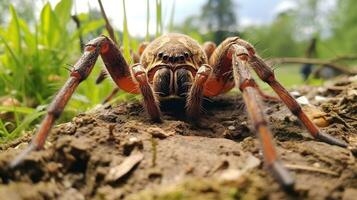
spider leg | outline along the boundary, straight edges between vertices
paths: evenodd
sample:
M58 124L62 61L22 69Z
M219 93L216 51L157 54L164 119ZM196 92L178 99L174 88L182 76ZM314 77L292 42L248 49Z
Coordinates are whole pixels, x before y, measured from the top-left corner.
M131 58L132 58L134 63L139 63L140 61L140 57L149 43L147 42L143 42L139 44L138 50L136 53L132 51L131 52ZM102 104L104 104L108 102L114 98L114 96L121 90L117 87L115 87L107 97L103 100ZM100 73L96 80L96 84L100 84L106 77L107 76L107 72L103 69Z
M160 118L161 114L159 106L159 102L150 84L144 67L140 64L135 64L132 68L132 74L133 78L137 81L140 90L143 96L144 100L144 106L153 121L158 122L162 121L161 120Z
M217 48L213 42L208 42L204 43L203 48L206 54L209 59L209 64L212 66L213 72L206 84L204 91L204 96L216 96L220 94L224 93L230 90L234 87L234 83L232 69L232 52L231 46L235 44L240 44L248 48L248 43L238 37L230 37L224 40ZM256 89L261 97L265 100L279 101L278 97L271 96L264 93L259 86L259 85L253 82Z
M264 100L272 101L277 102L281 100L277 97L266 94L259 86L255 81L253 78L252 81L253 79L252 86L255 87L258 93L262 98Z
M105 104L112 100L115 96L120 90L118 87L117 87L113 88L113 89L109 95L103 100L102 104Z
M202 65L198 70L196 74L195 78L188 94L186 102L186 113L189 118L193 120L197 120L199 117L201 111L203 96L203 92L205 84L208 79L210 75L212 70L210 66L208 65Z
M94 66L99 55L101 55L109 73L118 86L125 90L131 90L136 87L136 83L132 82L129 68L126 62L113 42L109 38L102 36L92 40L85 46L84 53L74 66L73 70L71 71L70 76L64 85L57 94L47 109L47 113L42 122L36 134L33 138L29 147L16 157L10 164L13 167L19 164L27 154L28 155L31 151L43 148L45 141L56 119L58 119L78 85L88 77Z
M216 48L216 44L214 42L210 41L207 42L206 42L202 45L202 49L203 49L207 57L207 59L210 59L211 55L212 55Z
M248 51L244 47L237 45L232 45L235 52L233 55L232 64L233 72L236 86L238 87L242 93L244 101L245 102L248 114L253 123L255 131L258 133L262 148L265 160L265 163L279 182L286 188L291 188L294 184L294 180L291 176L288 171L281 163L277 155L272 139L272 135L268 127L267 122L264 116L263 110L259 100L259 92L256 86L256 84L249 71L248 64Z
M317 127L308 117L302 110L301 106L297 102L281 84L275 78L273 70L258 56L253 52L249 52L249 63L260 79L269 84L276 93L289 109L304 125L308 130L311 135L315 138L321 141L326 143L343 147L347 147L349 145L343 141L333 137L325 133L320 131Z

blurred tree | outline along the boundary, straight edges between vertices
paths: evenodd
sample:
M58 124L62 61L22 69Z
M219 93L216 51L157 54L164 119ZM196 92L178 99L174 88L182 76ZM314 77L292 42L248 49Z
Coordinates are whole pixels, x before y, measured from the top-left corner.
M238 21L236 13L234 9L235 5L232 0L208 0L206 4L204 4L202 8L202 12L200 16L200 27L206 32L211 32L211 39L217 43L219 43L227 37L233 35L238 35L237 29Z
M322 25L319 16L323 15L321 11L321 5L322 5L320 0L298 0L297 2L297 6L295 10L296 20L296 24L303 29L304 33L308 39L312 38L315 35L320 33L322 28Z
M246 28L242 34L243 38L247 39L255 45L257 49L265 57L282 57L299 56L303 55L304 51L301 46L296 40L294 36L298 31L298 30L294 23L295 17L295 13L291 11L287 11L278 15L276 19L270 24L257 26L251 26Z
M199 17L197 16L190 16L186 18L182 24L174 26L173 30L190 35L191 37L195 39L199 42L202 43L206 38L200 33L201 27L200 29Z
M174 30L177 31L188 34L200 42L211 40L218 44L228 37L234 35L238 35L238 21L237 16L235 10L234 11L235 6L232 0L209 0L201 7L201 12L196 15L190 16L186 18L183 24L174 27Z
M339 52L343 53L347 53L351 54L352 53L357 54L357 25L356 27L357 19L357 5L355 0L338 0L337 9L333 18L333 40L331 41L334 45L333 46L335 50L339 50Z
M206 4L202 6L201 20L203 27L210 31L224 30L228 31L232 31L236 30L237 26L237 17L235 12L234 9L235 6L232 0L208 0Z

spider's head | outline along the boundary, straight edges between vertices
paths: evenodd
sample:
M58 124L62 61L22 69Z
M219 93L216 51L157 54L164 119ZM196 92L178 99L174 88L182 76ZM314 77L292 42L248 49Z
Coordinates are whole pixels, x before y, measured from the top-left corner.
M148 45L142 55L141 62L146 68L149 79L152 84L154 89L159 95L163 97L172 95L181 97L186 96L187 93L199 67L204 64L207 64L207 57L201 47L196 41L189 37L181 34L174 33L161 36Z

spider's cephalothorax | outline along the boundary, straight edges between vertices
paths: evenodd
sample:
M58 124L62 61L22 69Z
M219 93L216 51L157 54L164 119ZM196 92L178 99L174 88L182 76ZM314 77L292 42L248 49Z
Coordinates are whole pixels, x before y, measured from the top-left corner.
M98 57L101 56L108 72L119 88L129 93L140 93L143 97L144 106L153 121L160 121L161 115L158 96L175 96L186 97L186 110L187 116L193 123L200 118L201 103L204 96L215 96L227 92L235 86L241 91L250 118L261 142L264 155L265 163L282 185L288 187L293 187L294 180L280 162L272 142L270 130L263 114L262 107L258 98L268 98L262 92L251 76L249 68L253 69L261 80L269 84L294 115L303 123L313 137L327 143L347 148L347 143L320 131L307 116L296 101L289 93L275 78L273 71L256 53L252 45L238 37L231 37L226 39L218 47L212 42L207 42L201 46L189 36L178 34L167 34L156 39L148 45L142 45L138 52L141 56L141 60L129 67L127 63L119 49L110 38L101 36L91 41L87 44L83 55L74 66L69 78L50 105L46 115L36 135L28 148L12 162L13 166L18 164L27 154L33 150L42 148L49 132L55 121L60 115L77 86L89 75Z
M174 34L170 34L164 35L156 39L147 46L141 57L141 63L146 70L149 81L153 86L155 93L162 97L173 95L182 97L186 96L193 80L199 67L208 62L207 57L201 46L193 39L185 35L176 33Z

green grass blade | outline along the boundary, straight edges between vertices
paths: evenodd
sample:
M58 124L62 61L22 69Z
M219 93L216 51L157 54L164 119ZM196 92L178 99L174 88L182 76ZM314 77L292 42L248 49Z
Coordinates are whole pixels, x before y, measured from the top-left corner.
M15 51L16 53L21 54L22 49L21 46L21 35L19 21L17 14L13 6L14 5L10 5L11 19L10 25L8 30L9 38L11 38L10 41L14 43Z
M21 133L34 121L46 113L46 111L37 112L37 111L26 116L24 120L19 124L15 130L10 133L10 138L8 139L12 139L20 136Z
M55 7L54 11L59 20L60 23L63 28L67 25L71 18L71 14L72 4L73 4L72 0L61 0Z
M162 5L161 0L156 0L156 37L160 36L162 33Z
M0 118L0 138L3 137L8 137L10 134L7 129L6 127L7 125L8 124L4 123L3 122Z
M9 106L0 106L0 112L13 112L27 114L34 113L32 112L36 111L36 109L28 107L23 107L11 106L13 107Z
M27 48L29 48L34 51L37 47L36 46L36 42L35 35L33 33L32 34L28 25L25 20L19 19L19 24L23 34L23 39L25 44Z
M123 25L123 40L124 56L128 63L131 63L132 61L130 54L130 37L128 29L126 13L125 0L122 1L123 3L124 18Z
M60 19L57 18L56 15L52 9L50 3L47 3L44 7L41 12L41 34L44 45L52 49L53 48L61 48L57 45L59 45L63 44L59 41L64 41L64 40L66 36L66 32L65 28L61 28L59 24Z
M176 2L177 1L173 0L173 2L171 10L169 25L169 32L172 32L173 31L174 21L175 12Z
M147 9L146 24L146 35L145 39L148 43L150 40L150 34L149 30L150 18L150 7L149 0L147 0Z
M8 51L9 51L12 58L16 63L19 67L21 64L20 60L13 51L12 49L7 42L5 38L1 35L0 34L0 38L2 42L5 46Z

